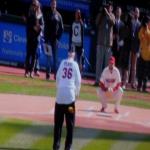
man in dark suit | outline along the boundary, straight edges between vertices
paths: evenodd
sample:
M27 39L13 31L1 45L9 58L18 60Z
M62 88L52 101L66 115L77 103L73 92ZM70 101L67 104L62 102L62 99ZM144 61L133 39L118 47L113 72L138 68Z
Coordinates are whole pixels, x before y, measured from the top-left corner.
M121 21L122 9L119 7L116 8L115 16L116 20L115 21L113 36L113 45L112 50L114 58L115 57L116 61L116 65L118 68L119 55L120 57L120 52L124 44L124 31L123 33L124 29L124 24L122 20Z
M132 18L130 30L131 46L131 59L130 57L131 63L131 70L130 68L131 75L130 73L131 79L131 86L132 88L136 88L136 83L135 85L136 79L136 70L137 60L139 53L139 44L140 44L138 35L141 24L139 20L140 13L139 8L135 7L132 14Z
M46 13L45 20L45 29L44 33L45 37L45 43L49 45L50 48L51 46L53 58L53 66L54 78L56 78L57 66L58 65L57 58L58 41L59 41L62 35L64 29L63 22L61 14L57 11L57 4L56 0L51 0L50 5L50 10ZM50 67L51 57L48 56L47 66L46 71L46 78L48 81L50 77L51 65Z

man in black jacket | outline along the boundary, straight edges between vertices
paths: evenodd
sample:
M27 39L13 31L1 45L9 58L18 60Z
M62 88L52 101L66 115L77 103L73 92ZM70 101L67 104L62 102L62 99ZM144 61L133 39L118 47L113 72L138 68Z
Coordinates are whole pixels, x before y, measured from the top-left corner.
M54 74L54 78L56 77L57 65L57 51L58 41L60 38L62 34L64 29L63 25L63 21L61 15L57 10L56 7L57 7L57 3L56 0L51 0L50 6L50 10L47 14L45 18L45 43L49 45L51 47L53 58L53 66ZM46 79L48 80L50 77L50 72L51 68L50 64L51 58L52 57L48 56L46 72Z
M44 23L43 16L40 4L38 0L32 0L32 2L30 6L29 11L27 18L27 25L26 29L27 37L27 49L25 63L25 77L29 77L29 74L32 79L33 77L33 72L35 64L37 48L38 47L40 35L42 31L44 28Z

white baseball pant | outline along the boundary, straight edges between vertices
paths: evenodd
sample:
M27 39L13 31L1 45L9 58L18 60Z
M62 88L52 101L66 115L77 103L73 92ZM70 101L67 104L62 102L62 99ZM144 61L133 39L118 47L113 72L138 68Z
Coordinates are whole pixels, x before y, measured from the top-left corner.
M100 89L99 88L99 93L101 100L102 107L107 108L107 104L108 100L112 100L111 99L115 100L115 109L118 109L119 106L123 95L123 91L121 87L119 88L117 88L119 89L113 92L109 92L109 93L104 91Z

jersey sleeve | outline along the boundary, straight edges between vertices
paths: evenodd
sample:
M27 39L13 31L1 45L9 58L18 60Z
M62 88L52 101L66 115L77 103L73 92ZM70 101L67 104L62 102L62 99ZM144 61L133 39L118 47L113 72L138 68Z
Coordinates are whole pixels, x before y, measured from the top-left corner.
M78 64L75 62L75 86L76 90L75 93L76 91L76 96L78 96L80 92L81 84L81 76Z
M56 86L58 87L61 76L61 69L62 71L64 61L62 61L57 71L56 78Z

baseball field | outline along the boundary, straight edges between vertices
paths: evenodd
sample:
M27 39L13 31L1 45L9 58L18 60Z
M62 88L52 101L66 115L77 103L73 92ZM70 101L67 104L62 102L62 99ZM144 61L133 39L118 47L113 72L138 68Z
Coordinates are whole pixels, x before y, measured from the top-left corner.
M40 78L31 79L23 77L23 70L18 71L10 69L6 71L2 66L0 69L0 149L7 150L52 150L53 134L53 114L56 90L55 84L55 80L46 81L43 74ZM150 146L150 93L141 93L131 90L125 90L120 109L120 114L113 114L113 101L108 102L110 103L107 114L101 114L99 110L101 106L96 93L96 87L92 87L92 82L83 80L80 96L77 103L76 125L74 133L73 150L144 150L149 150ZM65 125L64 125L61 144L61 150L63 150L65 135Z

